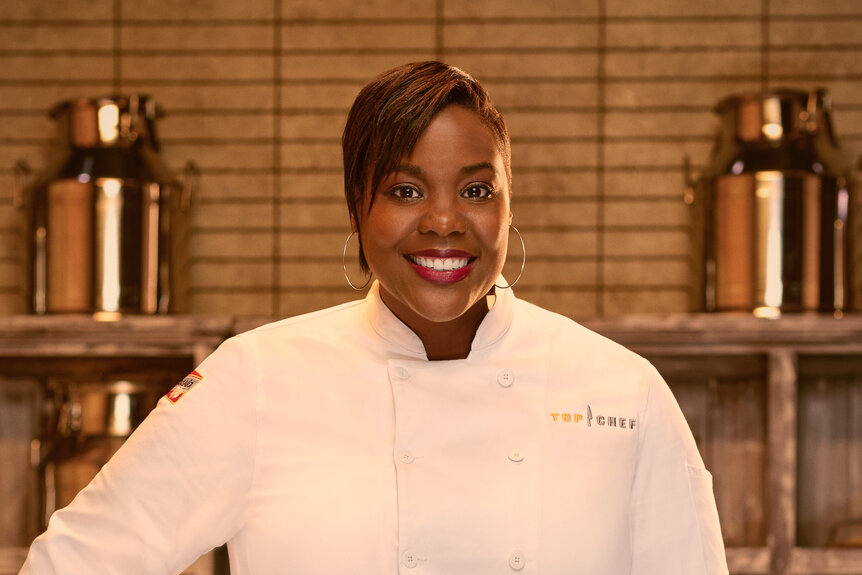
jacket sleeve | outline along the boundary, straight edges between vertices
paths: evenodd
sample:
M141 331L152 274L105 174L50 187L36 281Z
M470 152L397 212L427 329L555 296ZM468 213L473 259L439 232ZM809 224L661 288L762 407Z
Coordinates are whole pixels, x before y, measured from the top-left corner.
M251 350L240 337L229 339L196 370L199 380L186 378L185 383L195 383L173 402L165 397L92 481L68 506L52 515L47 531L34 541L20 575L101 574L178 574L200 556L229 539L242 523L254 470L256 439L256 387Z
M632 575L726 575L728 571L712 485L712 476L705 467L687 423L668 386L651 364L646 367L646 396L640 417L640 434L632 497L632 536L633 556Z

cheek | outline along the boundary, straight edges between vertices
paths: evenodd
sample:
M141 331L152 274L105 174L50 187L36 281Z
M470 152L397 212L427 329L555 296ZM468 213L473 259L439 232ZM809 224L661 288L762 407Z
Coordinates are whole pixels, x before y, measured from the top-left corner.
M487 222L487 227L483 228L485 232L481 234L481 241L484 245L487 251L493 253L498 265L502 266L505 260L509 242L508 223L502 224L500 221L496 220L492 222Z
M505 261L509 247L510 247L509 240L508 226L501 229L499 237L500 255L501 261Z
M509 224L508 211L504 214L496 214L492 217L488 217L483 223L482 229L485 230L484 236L487 244L496 246L500 249L505 251L509 238Z
M405 223L396 218L388 217L384 210L372 214L360 221L360 229L363 236L363 246L367 257L373 257L374 253L389 249L395 246L399 240L405 233Z

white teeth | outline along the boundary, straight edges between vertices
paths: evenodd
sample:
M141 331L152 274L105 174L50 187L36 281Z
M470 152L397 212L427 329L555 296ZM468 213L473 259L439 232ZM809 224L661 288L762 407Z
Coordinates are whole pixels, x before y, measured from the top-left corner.
M448 271L463 268L469 263L469 258L440 258L414 257L416 256L410 258L415 263L421 266L437 271Z

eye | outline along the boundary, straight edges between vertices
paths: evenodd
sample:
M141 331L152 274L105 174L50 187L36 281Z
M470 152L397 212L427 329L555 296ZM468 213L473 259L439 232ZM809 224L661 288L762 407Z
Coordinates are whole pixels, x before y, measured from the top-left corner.
M400 201L406 202L418 199L422 197L422 194L419 189L411 185L403 184L393 187L389 192L391 196Z
M482 200L483 199L489 199L494 196L494 192L492 188L486 184L474 183L469 185L461 192L461 196L468 199Z

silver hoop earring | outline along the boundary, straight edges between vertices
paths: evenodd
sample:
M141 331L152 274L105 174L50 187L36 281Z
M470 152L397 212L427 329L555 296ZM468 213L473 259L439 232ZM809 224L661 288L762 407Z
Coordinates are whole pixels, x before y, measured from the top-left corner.
M368 284L371 280L371 275L369 275L365 283L358 287L355 285L353 283L349 278L346 266L346 254L348 247L349 242L356 232L352 231L348 236L345 242L343 252L342 259L342 263L344 276L347 282L351 288L357 291L363 290Z
M502 289L507 289L511 288L517 284L521 277L525 266L526 260L526 253L524 241L522 236L517 228L509 223L509 227L517 234L521 244L522 248L522 261L519 273L515 280L506 286L500 286L495 283L495 287Z

